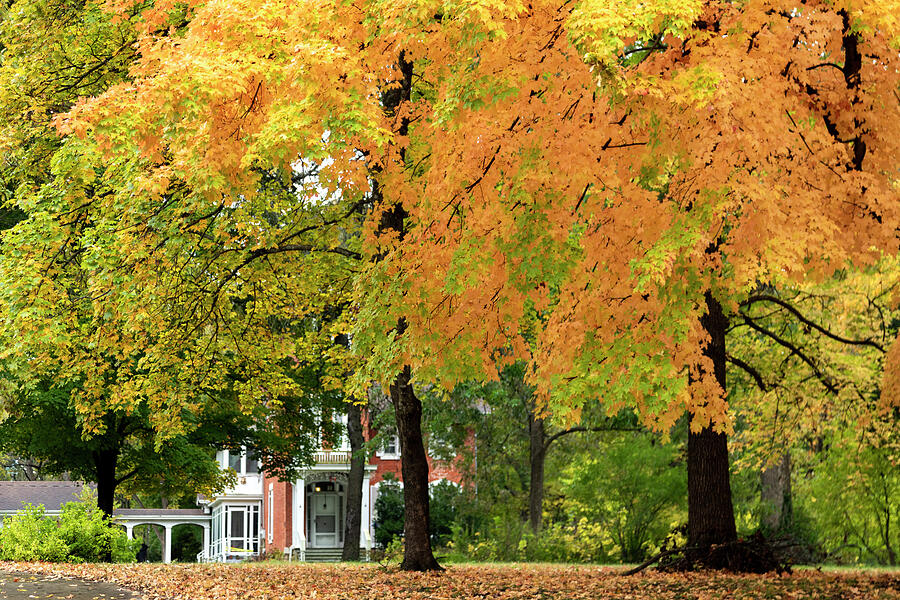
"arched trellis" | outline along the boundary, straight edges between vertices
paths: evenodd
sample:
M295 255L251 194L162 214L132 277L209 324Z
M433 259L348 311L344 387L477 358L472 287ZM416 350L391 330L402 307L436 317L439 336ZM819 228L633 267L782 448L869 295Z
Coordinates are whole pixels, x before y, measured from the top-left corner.
M172 532L175 526L185 524L191 524L201 526L203 531L203 553L208 548L211 522L211 516L199 509L119 509L114 512L115 523L124 527L129 538L132 538L134 528L139 525L155 525L163 527L165 531L162 557L165 564L171 562L171 550Z

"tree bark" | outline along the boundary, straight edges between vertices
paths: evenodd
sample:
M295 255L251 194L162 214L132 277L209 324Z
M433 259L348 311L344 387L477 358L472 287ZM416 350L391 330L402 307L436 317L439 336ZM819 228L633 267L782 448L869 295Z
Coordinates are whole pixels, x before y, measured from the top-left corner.
M98 508L104 513L107 518L112 518L113 514L115 489L117 485L116 472L118 457L118 450L105 449L94 452L94 460L97 489L97 500Z
M716 433L708 426L696 433L690 432L688 438L687 466L688 472L688 546L706 548L712 545L736 541L737 537L731 494L727 439L725 433ZM715 379L722 389L726 390L725 371L726 367L725 334L728 323L720 304L708 290L706 294L707 314L701 318L701 324L711 338L703 353L712 360Z
M390 386L390 395L395 410L401 453L401 469L404 487L405 517L405 550L400 569L419 571L442 570L431 550L429 530L430 526L428 480L428 464L421 432L422 406L414 392L411 382L411 368L406 364ZM373 181L371 195L374 204L384 206L377 230L378 235L392 233L401 241L405 237L407 212L401 203L386 204L377 176L380 172L380 167L371 167ZM398 57L398 65L401 76L394 86L386 86L381 99L386 117L396 117L402 104L411 100L413 63L406 58L405 52L401 51ZM395 130L400 137L408 134L409 116L401 116ZM397 321L396 332L398 337L402 336L407 326L405 319L401 317ZM405 150L400 148L399 153L401 161L405 159ZM385 255L381 254L375 260L383 260Z
M102 449L94 452L94 461L96 474L97 494L97 506L104 514L106 520L111 520L113 516L115 491L117 484L116 471L119 454L118 449ZM107 547L100 550L100 559L104 562L112 562L112 547Z
M405 540L405 549L401 569L416 571L442 570L433 555L429 535L430 524L428 478L429 468L421 431L422 406L414 391L411 381L411 369L406 365L390 386L390 394L395 410L401 453L401 468L404 488L405 516L404 526Z
M785 452L779 461L761 472L761 499L764 512L761 521L761 525L766 532L771 533L779 532L790 528L792 521L791 463L789 453Z
M538 534L542 526L542 514L544 490L544 467L547 449L544 422L542 418L535 417L533 412L529 411L530 462L529 514L529 522L533 533Z
M347 428L351 451L350 468L348 480L344 542L342 553L342 561L358 561L360 557L360 542L364 472L366 460L364 449L364 442L361 409L359 404L350 404L348 408Z

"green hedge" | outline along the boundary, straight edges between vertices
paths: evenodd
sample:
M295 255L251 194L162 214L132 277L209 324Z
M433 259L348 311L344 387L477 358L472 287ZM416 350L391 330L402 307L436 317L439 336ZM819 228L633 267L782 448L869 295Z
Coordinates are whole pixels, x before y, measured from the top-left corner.
M46 516L44 506L28 504L14 516L4 518L0 536L0 560L64 562L99 562L110 554L114 562L134 562L140 540L129 540L125 531L110 524L96 505L96 500L87 492L76 502L69 502L63 506L59 518Z

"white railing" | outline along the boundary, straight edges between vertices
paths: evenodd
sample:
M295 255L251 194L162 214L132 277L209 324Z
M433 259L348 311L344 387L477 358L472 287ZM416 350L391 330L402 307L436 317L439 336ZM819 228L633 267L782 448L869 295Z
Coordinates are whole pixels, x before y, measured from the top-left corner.
M316 464L349 464L352 452L344 451L322 450L315 453L313 457Z
M287 547L288 560L292 562L294 549L299 551L299 558L298 558L300 562L305 562L306 558L307 542L306 538L302 530L299 534L299 544L294 546Z

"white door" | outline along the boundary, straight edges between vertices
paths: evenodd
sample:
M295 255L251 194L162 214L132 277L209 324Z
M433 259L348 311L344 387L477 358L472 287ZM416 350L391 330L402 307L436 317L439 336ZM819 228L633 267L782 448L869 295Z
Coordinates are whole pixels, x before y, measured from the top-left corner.
M311 529L313 545L317 547L338 547L339 525L338 520L339 496L335 493L318 493L311 496Z

